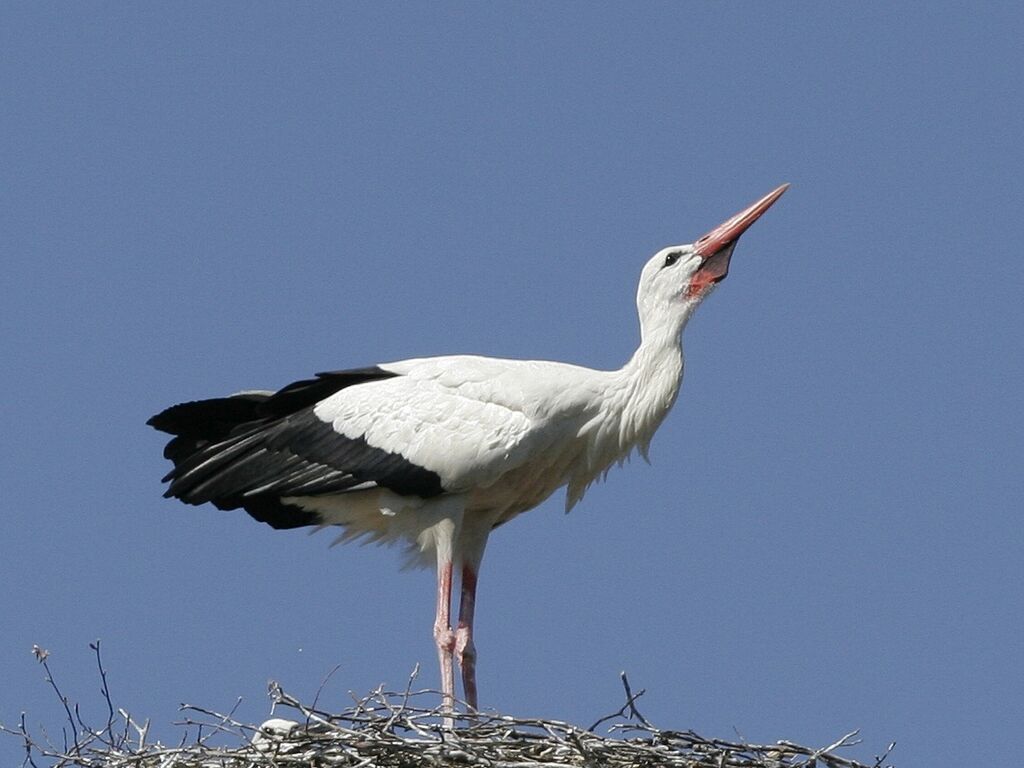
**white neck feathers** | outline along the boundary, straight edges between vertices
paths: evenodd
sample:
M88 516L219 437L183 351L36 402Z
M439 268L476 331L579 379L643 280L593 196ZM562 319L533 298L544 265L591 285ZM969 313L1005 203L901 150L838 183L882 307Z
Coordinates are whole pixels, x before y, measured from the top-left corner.
M569 483L566 502L567 511L581 499L587 487L614 464L624 462L635 448L646 460L649 444L655 432L673 405L679 392L683 371L683 358L680 329L673 333L644 333L641 344L632 357L621 369L608 373L609 380L602 406L582 435L587 440L585 459Z

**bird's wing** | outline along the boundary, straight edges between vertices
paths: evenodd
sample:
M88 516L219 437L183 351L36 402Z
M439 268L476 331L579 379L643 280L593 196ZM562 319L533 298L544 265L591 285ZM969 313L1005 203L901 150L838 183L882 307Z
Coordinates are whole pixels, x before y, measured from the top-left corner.
M573 396L579 388L572 386L577 376L575 367L543 362L505 360L467 356L454 356L405 361L382 365L381 369L400 374L392 378L342 390L319 403L313 410L318 418L331 424L335 432L349 438L364 438L369 446L404 457L411 464L437 474L445 491L462 491L490 485L507 472L518 467L540 453L575 437L586 400Z
M541 451L575 436L575 415L584 401L568 395L577 389L567 385L576 368L550 363L531 363L459 356L398 362L369 369L322 374L316 379L293 384L272 395L256 393L174 406L150 421L153 426L179 436L168 444L168 457L175 461L167 494L195 504L209 501L225 509L258 506L260 500L339 493L379 486L403 495L433 496L488 485ZM281 524L308 524L288 519Z

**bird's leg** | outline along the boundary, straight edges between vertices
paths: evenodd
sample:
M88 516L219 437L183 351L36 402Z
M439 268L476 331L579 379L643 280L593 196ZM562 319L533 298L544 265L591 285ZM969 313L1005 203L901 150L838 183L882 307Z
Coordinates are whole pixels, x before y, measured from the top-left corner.
M432 527L437 559L437 600L435 620L433 632L437 649L441 674L442 692L442 708L445 713L454 713L455 705L455 689L453 659L453 652L455 645L455 635L451 626L451 598L455 544L461 524L462 512L461 507L457 513L443 516ZM454 727L453 717L445 716L444 727L450 729Z
M447 713L454 713L455 690L453 660L453 650L455 646L455 633L451 630L450 615L450 607L453 567L450 553L446 558L441 555L439 549L437 580L437 600L436 615L433 632L438 654L441 674L442 692L442 708ZM453 724L450 718L445 718L445 726L451 728Z
M464 696L468 706L475 710L478 706L478 693L476 679L476 668L477 654L473 638L474 617L478 577L489 533L495 522L495 515L478 514L465 517L460 535L460 560L461 590L458 625L455 634L455 655L461 670Z
M475 711L478 706L478 699L476 681L476 650L473 641L473 627L477 578L477 568L464 562L461 575L461 593L458 624L454 640L454 651L462 673L463 689L466 702Z

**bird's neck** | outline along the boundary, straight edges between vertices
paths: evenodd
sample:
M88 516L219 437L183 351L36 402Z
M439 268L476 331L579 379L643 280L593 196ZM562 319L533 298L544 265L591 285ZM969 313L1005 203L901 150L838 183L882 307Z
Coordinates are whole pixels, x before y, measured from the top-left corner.
M607 385L604 390L605 399L599 411L580 433L586 447L576 468L571 472L566 499L566 510L571 509L582 497L587 487L614 463L622 463L636 448L646 460L649 443L654 433L674 403L679 390L683 368L683 358L680 333L643 333L641 344L630 360L619 370L607 372Z
M632 357L619 372L621 391L620 435L623 442L622 448L626 454L635 447L646 457L648 445L654 433L675 402L680 387L684 366L680 328L644 329L640 345Z

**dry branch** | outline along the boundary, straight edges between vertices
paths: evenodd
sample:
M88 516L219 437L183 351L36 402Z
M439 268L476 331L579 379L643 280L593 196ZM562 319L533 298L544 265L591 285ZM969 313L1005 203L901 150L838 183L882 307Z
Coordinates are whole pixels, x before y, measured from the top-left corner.
M838 755L837 751L859 744L855 730L825 748L815 749L785 741L764 745L705 738L691 731L659 730L640 715L635 703L643 691L633 695L626 677L622 677L627 699L621 709L586 729L560 721L485 713L455 715L455 728L445 728L445 712L419 702L440 700L437 691L412 689L415 672L404 692L376 690L337 714L300 702L275 683L270 685L271 715L284 708L292 718L275 717L258 726L242 723L232 716L185 704L182 725L196 734L173 747L147 742L148 722L139 725L125 710L113 707L97 643L94 648L109 720L98 729L86 725L54 683L43 651L36 656L46 669L47 680L64 705L71 731L59 747L28 732L23 719L16 729L0 725L0 730L21 739L25 749L24 766L35 768L175 768L393 768L465 766L497 768L883 768L891 746L869 766ZM614 721L604 736L596 732L598 726Z

